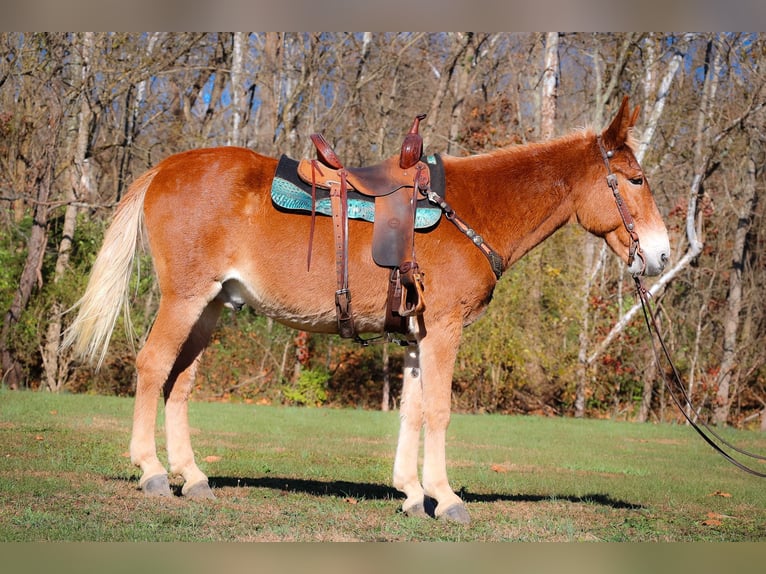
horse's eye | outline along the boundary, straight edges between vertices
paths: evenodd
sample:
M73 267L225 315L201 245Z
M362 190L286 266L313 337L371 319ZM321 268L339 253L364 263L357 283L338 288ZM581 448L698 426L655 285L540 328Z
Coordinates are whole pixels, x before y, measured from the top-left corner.
M639 186L643 185L643 177L636 177L634 178L629 178L629 182L634 185Z

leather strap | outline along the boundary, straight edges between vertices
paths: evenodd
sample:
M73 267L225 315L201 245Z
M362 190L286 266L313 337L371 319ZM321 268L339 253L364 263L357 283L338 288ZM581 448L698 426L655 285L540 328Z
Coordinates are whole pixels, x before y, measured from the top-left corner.
M729 462L744 471L757 477L766 478L766 473L748 466L724 450L723 446L749 458L766 462L766 456L749 452L734 445L727 441L708 425L698 410L694 408L687 393L681 377L672 359L662 336L654 314L649 303L649 292L644 286L639 276L634 276L637 293L641 303L646 325L649 333L652 348L658 368L667 389L673 401L691 426L711 447ZM660 358L654 343L653 331L656 335L662 352L671 368L673 385L666 375L660 362ZM690 416L684 406L694 413L694 417Z
M348 220L346 170L339 170L340 180L331 187L330 194L333 216L333 224L335 244L336 274L338 288L335 295L336 310L339 332L342 337L351 338L356 335L351 307L351 297L348 285Z
M609 160L613 156L613 151L605 149L600 135L596 138L607 172L607 184L613 193L616 204L624 226L630 237L630 241L628 261L628 266L632 265L635 257L637 256L641 259L642 265L642 269L638 274L642 274L645 266L645 261L643 253L641 249L638 235L635 229L635 223L633 218L618 189L618 181L616 175L612 173Z
M438 206L444 213L446 218L454 224L460 232L464 234L486 257L497 280L499 280L504 270L502 257L484 239L461 218L457 215L450 205L439 195L429 188L423 192L428 198L430 202Z
M310 135L310 138L315 145L317 152L318 159L327 165L335 169L342 169L343 167L342 163L330 145L321 133L315 133Z
M324 175L318 160L311 160L311 181L312 185L311 190L311 219L307 258L307 271L310 271L314 235L316 218L316 187L317 175Z

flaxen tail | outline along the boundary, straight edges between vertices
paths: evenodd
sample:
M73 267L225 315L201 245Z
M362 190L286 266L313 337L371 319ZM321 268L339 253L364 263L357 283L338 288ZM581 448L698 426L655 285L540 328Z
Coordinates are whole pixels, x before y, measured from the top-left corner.
M97 367L101 366L106 355L110 339L121 310L124 315L124 324L132 341L133 329L129 313L129 284L139 237L143 228L143 205L146 192L157 171L151 170L134 181L117 208L112 222L105 235L103 244L94 263L87 287L82 297L70 310L77 310L78 314L66 331L62 347L71 347L76 357L90 362L97 361Z

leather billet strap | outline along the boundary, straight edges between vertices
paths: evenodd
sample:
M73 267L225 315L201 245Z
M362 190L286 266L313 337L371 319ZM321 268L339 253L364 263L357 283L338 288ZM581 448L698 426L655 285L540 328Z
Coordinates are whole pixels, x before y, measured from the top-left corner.
M637 274L641 274L645 266L645 261L643 253L641 249L638 235L635 229L635 222L618 189L618 180L616 175L612 172L609 160L615 153L611 150L606 151L600 134L596 139L607 171L607 184L612 191L623 224L630 237L630 241L628 261L628 267L632 265L636 256L640 257L642 264L642 270Z
M331 186L330 193L335 244L337 290L335 296L336 309L339 332L342 337L350 338L356 335L351 308L351 298L348 283L348 220L346 170L342 169L338 171L341 180Z

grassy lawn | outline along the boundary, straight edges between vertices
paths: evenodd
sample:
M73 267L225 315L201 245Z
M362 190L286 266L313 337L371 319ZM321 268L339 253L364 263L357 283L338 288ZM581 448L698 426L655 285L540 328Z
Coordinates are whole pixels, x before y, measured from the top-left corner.
M474 522L468 527L406 517L399 512L402 496L390 486L398 425L398 413L192 402L190 415L197 461L210 478L218 500L201 502L147 499L137 490L138 475L127 456L133 400L123 398L0 391L0 541L668 541L766 541L766 491L762 480L748 475L725 462L688 427L570 419L489 415L455 415L447 437L451 484L466 500ZM749 450L766 453L766 435L729 430L726 438Z

